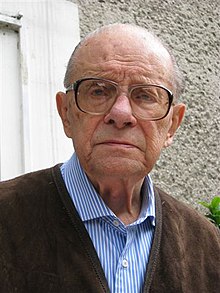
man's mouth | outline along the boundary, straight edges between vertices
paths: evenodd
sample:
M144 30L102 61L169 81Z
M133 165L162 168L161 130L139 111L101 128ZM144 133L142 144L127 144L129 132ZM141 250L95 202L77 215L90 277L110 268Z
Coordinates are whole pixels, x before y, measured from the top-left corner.
M108 140L104 141L98 144L109 146L115 147L130 148L137 148L137 146L130 142L126 141L111 140Z

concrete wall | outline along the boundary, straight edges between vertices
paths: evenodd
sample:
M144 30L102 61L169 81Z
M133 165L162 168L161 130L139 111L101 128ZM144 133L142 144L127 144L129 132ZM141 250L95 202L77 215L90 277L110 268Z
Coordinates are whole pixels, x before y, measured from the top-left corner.
M155 183L172 195L199 208L197 202L201 200L206 200L220 194L220 67L220 4L218 0L114 0L72 0L79 7L81 37L102 25L117 22L123 22L134 23L151 29L171 47L186 78L186 89L182 99L187 105L187 113L183 124L177 135L173 146L163 152L159 161L152 174Z

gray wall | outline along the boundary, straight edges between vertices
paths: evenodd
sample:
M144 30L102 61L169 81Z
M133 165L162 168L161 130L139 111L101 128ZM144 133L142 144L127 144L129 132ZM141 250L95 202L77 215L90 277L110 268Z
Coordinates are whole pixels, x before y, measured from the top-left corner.
M79 7L81 37L102 25L117 22L127 22L150 28L172 48L177 60L185 75L186 81L186 89L182 99L187 105L187 113L181 128L178 132L173 146L164 151L152 174L155 183L175 197L187 202L198 208L197 202L201 200L208 200L214 196L220 195L220 87L220 0L172 0L89 0L72 0Z

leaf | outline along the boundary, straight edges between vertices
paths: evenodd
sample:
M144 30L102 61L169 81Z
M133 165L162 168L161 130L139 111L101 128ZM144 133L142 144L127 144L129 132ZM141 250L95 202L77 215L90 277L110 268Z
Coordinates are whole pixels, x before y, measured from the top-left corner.
M211 205L205 202L200 202L198 203L209 209L210 206Z
M210 219L210 221L216 225L216 226L220 228L220 197L216 196L217 197L214 197L210 203L204 202L198 202L202 205L208 209L210 213L206 214L205 216Z
M215 209L220 210L220 197L214 197L211 202L211 207Z

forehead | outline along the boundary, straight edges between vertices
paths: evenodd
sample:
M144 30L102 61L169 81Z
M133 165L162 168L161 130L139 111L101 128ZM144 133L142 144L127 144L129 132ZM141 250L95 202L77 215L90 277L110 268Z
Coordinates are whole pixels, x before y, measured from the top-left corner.
M170 56L166 49L162 46L160 42L151 35L144 31L144 32L136 30L128 30L120 28L116 29L100 32L94 35L93 35L84 41L78 50L75 55L75 69L76 79L91 76L98 76L107 77L111 75L117 74L122 76L127 75L133 76L137 75L145 77L155 76L156 74L159 78L163 77L172 71L171 69L172 65Z

